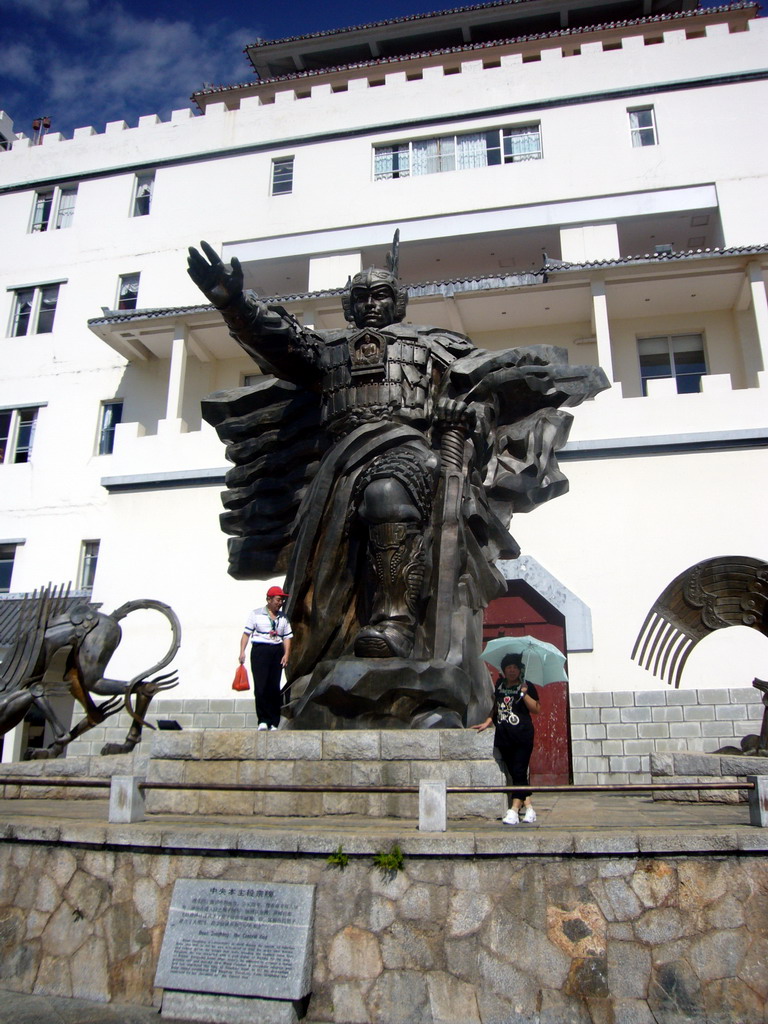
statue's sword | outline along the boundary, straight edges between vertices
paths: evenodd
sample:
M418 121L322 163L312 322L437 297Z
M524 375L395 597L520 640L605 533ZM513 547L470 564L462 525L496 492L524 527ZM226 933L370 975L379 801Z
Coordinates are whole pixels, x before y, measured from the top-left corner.
M442 518L441 520L436 592L434 658L438 660L446 660L450 652L454 598L460 561L459 542L459 532L464 475L464 448L467 429L463 426L451 426L442 434L441 445Z

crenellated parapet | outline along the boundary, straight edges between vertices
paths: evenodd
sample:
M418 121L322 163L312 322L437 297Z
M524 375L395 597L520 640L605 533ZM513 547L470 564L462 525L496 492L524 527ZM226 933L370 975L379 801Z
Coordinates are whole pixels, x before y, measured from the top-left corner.
M554 103L588 102L590 96L637 96L645 89L674 91L698 82L742 80L764 75L768 20L755 19L753 5L739 5L550 33L363 62L198 92L194 96L200 115L189 108L174 110L166 118L153 113L139 118L135 127L123 121L108 122L101 131L89 125L75 129L70 139L51 131L36 145L24 133L11 134L11 148L0 154L0 185L13 186L16 182L54 179L100 169L136 167L199 154L298 145L333 136L335 119L343 133L397 130L415 122L413 111L419 111L418 123L442 120L454 109L457 122L495 115L525 116Z

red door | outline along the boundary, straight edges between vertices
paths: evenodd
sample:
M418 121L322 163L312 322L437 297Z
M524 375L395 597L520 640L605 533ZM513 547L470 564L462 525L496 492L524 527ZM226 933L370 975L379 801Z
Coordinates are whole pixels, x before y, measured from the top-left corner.
M509 581L507 595L492 601L485 610L483 635L484 643L499 636L518 636L529 635L551 644L566 654L565 620L563 615L522 580ZM540 714L534 717L535 741L530 769L531 785L552 785L567 784L572 781L569 719L568 683L563 681L551 683L538 689L541 706ZM490 671L495 682L498 675L495 669Z

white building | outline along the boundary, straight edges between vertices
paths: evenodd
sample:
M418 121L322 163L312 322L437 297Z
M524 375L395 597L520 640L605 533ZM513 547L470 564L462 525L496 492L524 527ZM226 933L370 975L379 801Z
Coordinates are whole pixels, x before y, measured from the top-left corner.
M3 341L0 358L0 586L14 594L70 578L109 610L131 598L153 597L170 603L182 619L181 683L167 714L198 725L245 725L249 694L226 715L243 616L263 598L264 583L235 581L226 575L226 539L217 526L225 465L223 446L200 415L201 398L257 372L186 275L185 248L205 238L225 257L242 259L249 286L280 301L304 322L325 328L343 324L338 292L351 272L380 261L399 226L402 278L412 283L408 319L450 327L489 349L543 342L565 346L573 363L600 363L615 385L578 410L566 454L571 493L512 523L526 561L504 567L510 579L526 577L564 614L573 704L611 704L613 691L668 690L629 656L652 601L677 574L705 558L736 553L768 560L768 538L762 517L768 472L768 202L768 138L759 123L767 102L768 23L751 3L697 10L682 2L525 1L493 4L271 43L259 42L247 51L257 73L252 84L198 93L199 111L77 129L70 140L50 132L35 146L0 113L0 202ZM747 627L721 631L698 645L684 672L681 690L749 686L754 675L768 676L768 640ZM759 709L715 708L709 730L656 731L657 749L711 749L754 728ZM128 625L111 674L127 676L152 661L167 643L166 627L147 613ZM574 716L574 740L609 740L598 715L590 737ZM575 748L577 775L587 772L587 747ZM19 756L22 729L5 746L5 757Z

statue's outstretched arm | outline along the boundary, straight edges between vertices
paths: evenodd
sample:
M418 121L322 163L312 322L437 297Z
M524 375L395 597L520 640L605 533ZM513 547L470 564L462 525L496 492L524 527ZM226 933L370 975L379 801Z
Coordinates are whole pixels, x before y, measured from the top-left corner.
M188 273L209 300L221 313L232 335L263 371L308 387L319 377L318 346L315 339L292 317L281 308L268 306L251 295L246 296L243 290L243 271L238 259L233 257L231 264L225 264L209 244L201 241L202 253L193 247L189 248Z

